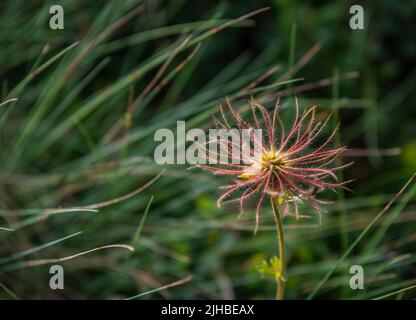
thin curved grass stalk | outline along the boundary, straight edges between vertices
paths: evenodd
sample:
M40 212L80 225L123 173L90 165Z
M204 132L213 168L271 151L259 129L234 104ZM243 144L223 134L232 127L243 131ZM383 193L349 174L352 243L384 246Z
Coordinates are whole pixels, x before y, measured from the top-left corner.
M186 276L186 277L176 281L170 283L161 287L142 293L126 298L124 299L127 300L134 300L140 297L153 293L158 292L162 290L166 290L166 289L181 285L187 282L192 280L193 276L191 275Z

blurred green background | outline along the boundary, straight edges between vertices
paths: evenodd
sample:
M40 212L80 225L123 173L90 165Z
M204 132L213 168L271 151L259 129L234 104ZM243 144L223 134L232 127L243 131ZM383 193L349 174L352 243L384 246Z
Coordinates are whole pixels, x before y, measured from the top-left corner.
M128 199L99 205L98 212L62 208L96 207L100 203L125 195L139 188L161 172L162 168L153 163L154 133L159 128L176 128L176 120L187 120L187 127L213 128L212 117L228 95L238 108L246 105L248 85L276 66L277 70L250 92L268 107L273 105L272 95L281 95L284 119L293 119L294 92L303 107L317 103L322 116L332 111L342 124L335 143L347 144L350 150L341 160L355 162L343 175L345 180L356 179L349 187L354 191L328 195L335 203L327 207L320 226L318 218L304 221L285 219L288 259L286 298L292 299L318 298L332 299L415 299L416 271L416 237L415 185L414 180L383 215L377 216L416 171L416 42L416 2L387 0L356 3L348 1L146 1L9 1L0 2L0 256L0 299L116 299L132 297L143 299L273 299L275 280L259 275L256 265L276 254L276 240L273 216L267 205L263 208L259 231L254 237L254 212L249 207L238 221L238 208L227 206L218 210L215 202L224 179L182 166L170 166L154 184ZM91 252L60 263L65 269L65 290L50 290L49 258L61 258L112 244L133 245L135 252L115 247ZM365 290L351 290L349 267L355 264L363 265L365 272ZM364 7L365 30L351 30L349 9L354 3ZM64 30L50 30L49 7L59 3L64 9ZM263 7L271 8L244 20L232 20Z

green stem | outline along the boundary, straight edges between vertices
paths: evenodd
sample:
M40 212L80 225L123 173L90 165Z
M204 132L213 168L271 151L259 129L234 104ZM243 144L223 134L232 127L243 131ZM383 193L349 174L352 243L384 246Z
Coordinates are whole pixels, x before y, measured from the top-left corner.
M276 277L277 287L276 296L276 300L283 300L284 295L285 283L285 245L282 218L280 214L278 206L279 206L278 202L278 198L272 196L271 199L272 206L275 219L277 227L278 237L279 256L280 272L280 276Z

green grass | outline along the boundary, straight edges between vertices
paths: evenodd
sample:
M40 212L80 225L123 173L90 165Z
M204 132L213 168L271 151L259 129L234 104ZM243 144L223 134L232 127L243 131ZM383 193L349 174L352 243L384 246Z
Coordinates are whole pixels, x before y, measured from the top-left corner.
M65 11L65 30L48 29L48 1L13 0L0 5L0 208L0 299L66 298L131 299L171 298L178 299L273 299L275 280L261 277L255 267L276 252L275 228L271 207L263 208L258 234L254 237L254 211L249 207L237 221L238 209L229 205L219 209L215 205L223 179L183 166L158 166L153 162L154 132L160 128L176 128L176 120L186 120L187 127L213 128L212 117L227 97L242 111L248 110L247 98L252 94L269 108L273 107L276 96L281 96L284 121L292 119L295 93L302 108L319 103L319 117L332 113L342 125L334 144L347 144L352 151L339 161L354 161L354 165L343 173L343 179L356 179L350 186L353 192L324 194L335 202L327 206L320 225L318 217L308 208L301 209L315 218L308 220L285 219L288 255L286 297L290 299L412 299L416 298L415 263L415 171L415 71L405 61L414 61L416 49L392 23L394 17L406 23L415 19L393 0L380 7L368 5L369 26L364 32L348 29L348 7L340 1L314 8L313 2L255 1L242 5L229 1L203 5L203 10L185 1L165 1L155 6L149 1L106 1L103 5L93 1L61 1ZM65 269L65 291L54 291L49 288L49 266L60 263ZM365 291L351 290L349 267L360 263L365 269ZM387 47L380 47L377 34L386 38ZM388 151L399 147L400 153ZM393 18L384 19L387 11Z

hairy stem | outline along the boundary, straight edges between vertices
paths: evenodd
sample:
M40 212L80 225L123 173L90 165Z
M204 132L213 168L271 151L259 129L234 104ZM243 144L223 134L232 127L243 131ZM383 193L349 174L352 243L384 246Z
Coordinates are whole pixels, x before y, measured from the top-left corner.
M275 219L277 227L278 238L279 258L279 263L280 275L276 277L277 288L276 293L276 300L283 300L284 296L285 282L285 245L283 227L282 218L279 211L279 207L278 198L272 196L271 199L272 206Z

